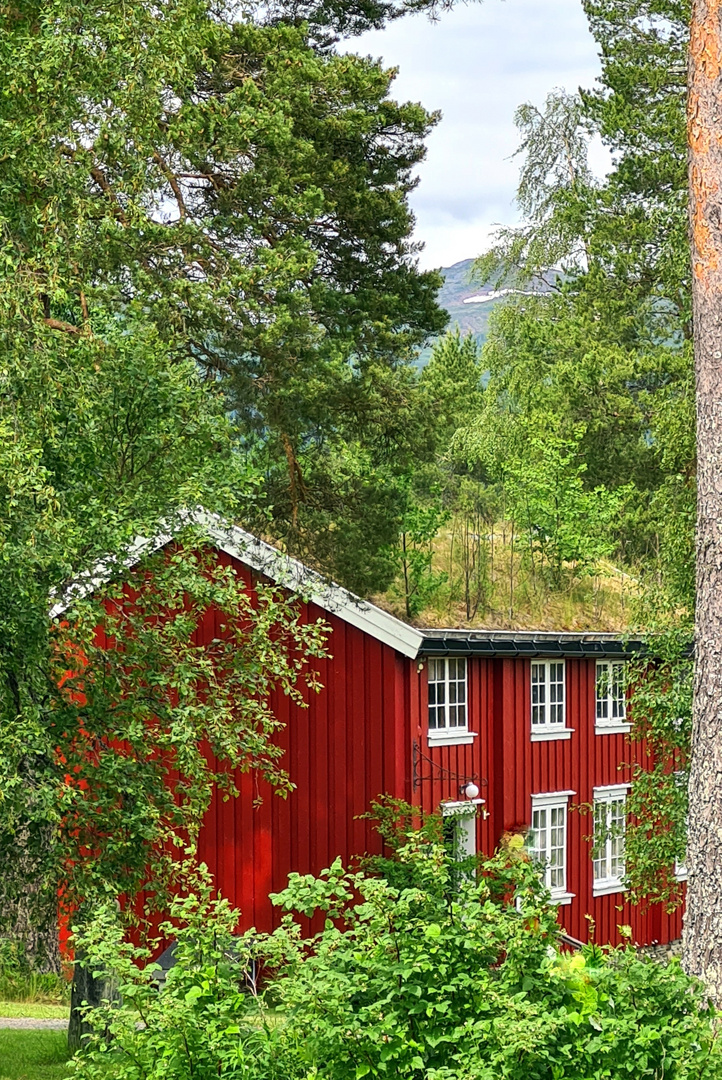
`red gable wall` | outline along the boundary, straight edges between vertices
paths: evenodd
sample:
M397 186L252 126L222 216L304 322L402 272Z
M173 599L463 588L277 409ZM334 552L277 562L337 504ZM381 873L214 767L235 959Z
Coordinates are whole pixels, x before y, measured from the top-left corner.
M377 796L388 792L410 800L409 769L411 741L408 702L408 660L387 646L313 604L304 604L301 611L308 621L324 620L332 629L328 644L330 659L312 661L324 687L320 694L307 693L308 709L299 709L283 694L273 695L273 710L286 726L277 739L285 751L281 763L297 787L286 800L274 795L269 786L251 774L241 777L241 796L226 802L215 796L201 832L200 855L212 871L219 891L242 910L242 926L268 930L281 918L268 899L268 893L284 889L289 871L317 874L340 856L346 864L352 856L381 849L371 822L359 819ZM253 578L248 568L221 553L222 562L233 565L251 587ZM210 640L219 630L210 619L200 632ZM253 805L260 794L261 805Z

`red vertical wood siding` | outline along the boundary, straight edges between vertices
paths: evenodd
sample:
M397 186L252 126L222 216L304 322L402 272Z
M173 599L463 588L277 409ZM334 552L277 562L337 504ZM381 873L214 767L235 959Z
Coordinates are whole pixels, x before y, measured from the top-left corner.
M536 742L531 741L530 698L531 661L524 659L507 659L500 661L502 689L495 712L493 738L497 747L496 772L501 775L501 788L493 802L493 833L496 840L506 831L530 827L532 794L570 790L576 793L569 798L567 853L567 888L575 896L570 904L559 906L559 920L572 937L585 941L590 937L590 918L597 942L619 944L622 940L618 926L631 926L633 941L641 945L677 939L681 933L681 911L668 914L658 905L647 909L629 903L624 892L594 898L591 847L592 821L587 809L593 801L593 788L629 782L635 749L625 735L595 732L595 661L591 659L566 659L567 726L573 729L571 738Z
M437 746L428 744L428 727L427 663L418 663L412 681L414 688L413 698L416 707L412 717L413 735L417 748L416 785L413 791L413 801L426 812L433 812L443 801L457 801L463 798L460 790L465 781L473 780L480 788L480 797L484 802L477 820L477 844L480 851L492 852L498 838L493 835L491 807L495 792L492 729L494 710L493 660L470 658L467 662L468 729L476 735L472 744L463 745Z
M376 797L387 793L409 798L411 747L409 719L409 664L402 655L342 620L310 603L301 605L305 621L324 620L330 627L329 658L312 661L324 688L320 693L306 692L307 709L300 708L282 693L273 694L271 706L285 727L276 736L285 753L282 762L296 788L285 801L252 773L240 778L240 797L225 801L216 793L206 816L198 851L213 873L218 891L241 909L242 927L269 931L281 918L267 896L284 888L290 871L317 874L340 856L346 864L359 855L381 849L372 821L362 819ZM232 563L251 588L253 580L247 568L223 555L223 562ZM199 636L217 634L217 626L203 623Z
M592 819L587 807L593 802L593 788L630 781L633 747L624 734L597 734L595 730L595 659L566 659L567 727L574 729L569 739L531 742L531 661L523 658L490 659L470 657L468 663L469 730L479 733L472 746L428 747L426 671L411 677L412 725L416 741L424 756L418 762L415 801L427 811L435 810L442 801L459 799L460 777L472 778L480 785L485 810L478 823L477 842L481 851L491 855L506 832L527 831L531 822L531 794L574 790L569 800L567 851L568 891L575 894L571 904L559 906L559 921L573 938L588 941L592 919L597 942L618 944L623 940L617 927L630 925L634 941L641 945L674 940L681 935L681 911L669 914L659 905L647 909L628 903L623 892L594 898L591 844Z
M566 659L566 727L572 729L571 738L531 742L531 659L467 657L468 720L472 743L443 746L428 743L427 660L412 660L314 604L301 604L302 618L312 623L321 618L329 627L329 657L312 661L323 688L319 694L306 691L306 710L281 693L272 695L271 707L283 726L274 737L284 752L282 763L296 788L284 800L252 773L238 777L239 797L225 800L216 792L200 833L199 855L213 873L218 891L242 911L242 927L269 931L281 918L268 896L285 888L289 871L317 874L340 856L346 866L363 853L380 851L380 842L372 822L363 818L376 798L387 793L434 812L442 802L460 800L462 784L471 780L479 785L483 808L477 819L477 849L491 855L506 832L526 831L530 825L533 794L570 790L567 847L567 887L574 899L559 908L559 922L572 937L588 941L591 921L598 943L620 943L619 925L631 926L633 942L642 945L675 940L681 936L682 911L667 913L661 905L646 908L629 904L623 892L594 898L591 846L593 788L629 782L635 749L624 734L597 734L595 727L595 659ZM198 645L222 635L219 615L208 611L195 633ZM219 551L219 561L234 568L252 590L255 578L247 566Z

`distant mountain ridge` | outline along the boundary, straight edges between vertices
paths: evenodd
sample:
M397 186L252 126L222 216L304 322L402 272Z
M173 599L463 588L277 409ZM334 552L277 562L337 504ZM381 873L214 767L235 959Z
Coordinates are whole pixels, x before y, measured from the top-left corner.
M449 313L450 318L449 329L458 327L463 334L472 333L480 345L486 339L489 317L500 298L498 294L491 296L487 302L467 302L495 292L493 284L480 285L478 281L472 283L472 273L475 259L465 259L441 270L444 279L444 283L438 294L438 304Z
M546 293L550 291L550 282L543 277L535 278L526 286L519 290L508 288L499 289L494 282L481 283L472 279L475 259L469 258L458 262L447 268L441 268L440 272L445 280L437 296L438 305L446 310L450 317L448 330L459 329L463 336L471 332L480 348L487 338L490 315L505 297L514 292ZM417 365L424 367L431 355L432 343L419 353ZM559 270L551 270L547 276L558 281L560 277Z
M447 268L441 268L440 272L443 276L444 282L437 296L438 305L446 310L450 317L448 330L459 329L463 336L471 332L480 347L486 339L490 314L501 298L497 293L487 301L465 303L474 298L494 293L493 284L481 285L477 282L472 284L472 272L475 260L470 258L458 262ZM430 358L432 344L421 350L417 362L419 367L424 367Z

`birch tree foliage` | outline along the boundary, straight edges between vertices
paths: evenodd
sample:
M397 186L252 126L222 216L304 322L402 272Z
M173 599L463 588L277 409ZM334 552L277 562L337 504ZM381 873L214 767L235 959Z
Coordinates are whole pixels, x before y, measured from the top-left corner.
M551 129L556 137L539 144L522 125L523 179L535 176L545 194L529 211L529 221L516 238L512 233L484 259L502 270L511 260L523 289L536 295L514 295L494 318L484 358L492 373L488 389L502 412L544 416L567 432L580 423L586 428L582 445L588 486L635 487L636 499L629 500L617 534L621 557L653 563L677 591L677 601L690 607L691 525L694 501L694 458L690 334L690 293L686 227L684 91L685 87L686 7L666 0L626 3L590 0L584 5L603 58L600 85L563 105L552 94L542 115L532 110L534 132ZM591 181L583 157L584 142L593 132L601 136L612 154L612 170L603 180ZM545 266L567 267L563 276L549 276L545 290L532 279ZM564 162L575 161L573 184ZM567 247L554 246L562 236ZM570 136L577 122L576 141Z
M589 129L580 97L558 89L549 92L542 110L531 103L520 104L513 118L521 137L515 156L522 158L516 200L524 219L522 226L498 229L495 244L475 265L475 273L481 282L493 277L500 283L525 289L536 280L554 285L558 276L557 267L573 271L587 268L584 235L580 235L579 203L586 190L594 186L594 180L588 162Z

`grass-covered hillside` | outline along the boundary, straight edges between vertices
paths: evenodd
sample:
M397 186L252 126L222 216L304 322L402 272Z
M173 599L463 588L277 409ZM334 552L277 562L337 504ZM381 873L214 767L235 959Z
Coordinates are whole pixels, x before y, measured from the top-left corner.
M403 573L386 593L374 597L375 602L399 617L425 627L466 627L483 629L555 630L612 632L626 630L635 621L635 602L639 589L635 576L607 559L601 559L581 572L572 564L565 565L562 578L551 580L545 568L534 565L508 523L499 522L482 534L471 534L464 526L452 521L440 531L432 543L430 573L410 616L406 604Z

